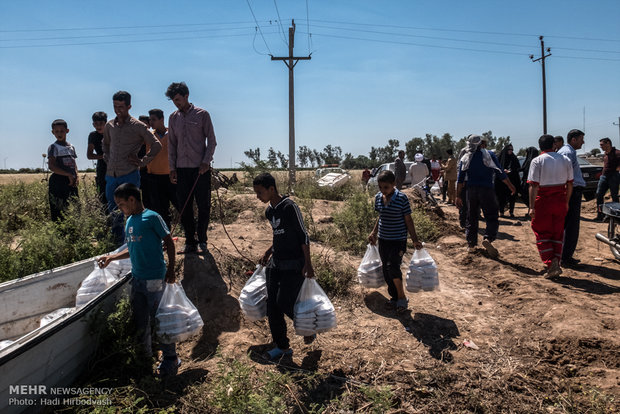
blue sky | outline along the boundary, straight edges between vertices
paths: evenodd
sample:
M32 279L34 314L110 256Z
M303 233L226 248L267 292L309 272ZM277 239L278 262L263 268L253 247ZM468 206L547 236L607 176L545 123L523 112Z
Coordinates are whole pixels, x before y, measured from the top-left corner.
M598 147L598 138L609 136L619 148L618 118L620 114L620 0L573 1L438 1L248 0L239 0L217 1L104 1L25 1L0 3L0 134L0 168L41 167L42 155L52 140L50 122L61 117L69 122L68 140L77 147L79 168L93 166L85 157L92 112L102 110L113 116L111 95L118 90L128 90L133 97L131 114L137 117L152 108L162 108L167 116L175 107L163 95L169 83L184 80L190 88L190 101L211 113L218 142L214 160L215 167L234 167L247 160L242 151L259 146L265 155L269 146L288 154L288 72L283 62L272 62L268 55L284 56L289 52L279 25L278 11L285 34L293 17L297 25L294 54L303 56L312 51L312 61L300 61L295 70L296 143L320 150L328 144L340 146L347 153L368 155L371 146L384 146L390 138L400 139L401 147L412 137L449 132L457 138L490 130L497 136L510 135L516 148L534 145L542 132L541 66L530 61L529 54L540 55L539 34L553 55L547 60L548 133L565 136L571 128L583 129L585 113L586 149ZM255 15L266 41L258 34L251 9Z

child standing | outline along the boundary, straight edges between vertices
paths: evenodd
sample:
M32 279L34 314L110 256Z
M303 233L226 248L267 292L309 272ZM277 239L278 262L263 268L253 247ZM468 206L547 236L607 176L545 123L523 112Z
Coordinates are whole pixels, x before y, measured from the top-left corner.
M90 133L88 137L87 159L97 161L95 182L97 187L99 198L105 207L107 213L107 201L105 195L105 189L106 185L105 178L107 165L103 158L103 149L102 145L103 135L103 131L107 122L107 113L99 111L94 113L92 116L92 124L95 130Z
M387 307L396 307L397 311L404 312L408 307L408 300L405 296L400 265L407 246L407 233L409 233L415 249L421 249L422 245L418 239L413 221L411 217L411 208L407 196L395 187L395 174L388 169L379 174L377 181L380 190L375 197L375 210L379 212L379 216L371 233L368 238L369 242L374 245L379 241L379 251L382 263L384 278L388 286L388 292L390 299L387 303Z
M49 179L49 201L51 213L51 220L58 221L62 218L62 214L67 207L69 198L78 196L77 188L78 174L76 161L77 155L74 147L66 141L66 136L69 131L66 120L58 119L52 122L52 133L56 138L56 142L50 145L47 152L49 169L53 172Z
M273 229L273 244L264 254L261 260L261 264L266 265L267 289L268 293L267 302L267 313L271 334L276 347L267 352L267 358L275 360L292 353L287 335L287 327L284 317L285 313L289 318L294 319L294 305L305 278L314 278L314 272L311 261L308 237L299 208L287 195L282 196L278 193L274 177L268 173L262 173L253 180L253 187L258 199L265 203L269 203L265 213ZM309 344L315 339L316 335L304 337L304 343Z
M114 202L127 218L125 229L126 241L128 249L113 255L100 257L98 263L101 268L105 268L111 261L130 258L132 267L131 294L130 301L138 339L146 355L150 357L152 353L151 338L151 325L155 319L155 314L164 291L164 283L175 283L175 246L169 231L161 216L154 212L144 208L139 188L130 183L124 183L117 187L114 193ZM175 344L160 344L164 360L157 367L159 376L163 377L176 375L181 361L177 356ZM162 239L168 256L168 266L164 260L162 245Z

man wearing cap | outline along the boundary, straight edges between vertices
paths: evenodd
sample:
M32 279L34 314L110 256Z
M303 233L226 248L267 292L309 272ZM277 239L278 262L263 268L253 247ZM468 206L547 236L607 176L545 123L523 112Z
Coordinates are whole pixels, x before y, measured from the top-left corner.
M581 203L583 191L586 185L577 158L576 150L581 149L584 143L584 133L577 129L573 129L567 133L567 143L560 148L557 152L570 160L573 171L573 186L565 219L564 230L564 238L561 261L562 266L575 268L579 266L579 259L572 258L578 242L580 227ZM556 146L559 138L555 136L554 143L554 149Z
M532 220L531 226L536 238L536 243L541 259L547 267L547 278L558 277L562 272L559 263L562 253L565 217L569 204L573 187L573 168L569 159L564 156L553 151L554 137L550 135L542 135L539 140L541 154L532 160L527 180L530 185L529 192L529 204L530 208L528 212Z
M470 135L465 152L460 161L458 176L458 183L456 203L457 207L461 207L464 201L460 197L462 187L467 185L467 202L468 216L466 230L466 234L469 250L473 252L477 244L480 208L482 209L486 222L485 236L482 243L491 258L498 258L498 251L491 243L496 239L499 227L499 210L494 189L494 178L495 174L510 190L512 195L517 191L500 166L496 156L491 152L481 147L482 138L478 135Z

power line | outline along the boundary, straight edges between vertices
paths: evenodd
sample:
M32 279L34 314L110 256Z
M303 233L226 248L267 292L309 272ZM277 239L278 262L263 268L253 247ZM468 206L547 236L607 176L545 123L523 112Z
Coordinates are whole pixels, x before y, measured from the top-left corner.
M315 25L315 27L339 30L359 32L377 34L410 37L422 38L440 40L446 40L450 41L471 43L486 44L504 46L516 47L531 48L531 45L497 42L477 40L452 38L440 37L424 35L420 35L405 33L358 29L337 27L333 26ZM558 47L557 49L576 51L578 51L608 53L620 54L620 51L597 50L573 48L564 48Z
M282 39L287 46L288 48L288 43L286 39L285 31L284 30L281 22L281 18L279 12L276 0L274 0L274 4L278 18L278 24L281 31Z
M307 27L308 37L307 35L308 43L308 53L311 54L311 34L309 24L309 11L308 0L306 0L306 7L307 23Z
M133 40L106 41L100 42L65 43L53 44L26 45L14 46L0 46L0 49L14 49L29 48L50 47L71 46L92 45L113 44L136 43L177 40L187 40L187 37L176 37L172 38L163 38L145 39L141 40L137 39ZM217 35L203 36L195 36L190 39L220 38L245 36L249 33L242 33L240 34Z
M224 28L226 29L218 28L194 30L172 31L164 32L160 31L154 32L132 33L111 34L95 35L73 36L47 37L31 38L9 39L0 39L0 42L30 41L51 40L87 39L92 38L118 37L127 36L155 35L170 34L196 33L226 30L242 30L251 29L252 27L245 26L245 27Z
M261 28L258 22L250 4L249 0L246 0L247 3L255 22L259 32L268 51L269 51L269 55L273 55L271 52L269 47L264 36Z
M391 44L411 45L414 46L427 47L447 49L467 51L483 52L492 53L514 55L525 56L529 55L526 53L522 53L503 51L480 49L464 48L449 46L434 45L418 43L408 42L395 41L376 39L355 37L349 36L344 36L328 34L318 33L314 33L314 35L337 38L355 40L359 40Z
M220 25L243 24L251 24L256 22L248 21L240 21L240 22L198 23L182 23L158 25L130 26L116 26L98 27L66 28L33 29L0 30L0 33L9 33L32 32L42 32L65 31L78 31L101 30L135 29L146 28L154 28L163 27L180 26L184 27L191 26L207 26Z
M409 42L398 41L367 38L348 36L344 36L331 34L317 33L315 31L314 35L319 36L336 38L354 40L368 41L373 42L391 44L407 45L414 46L434 48L468 51L488 53L512 55L525 56L529 56L529 54L516 52L482 49L466 48L453 46L437 45ZM553 55L558 58L575 59L595 60L610 61L620 61L619 59L588 57L572 56L563 56Z
M389 27L394 28L418 30L440 31L469 33L501 35L510 36L537 37L539 35L524 33L498 32L454 29L408 26L384 24L364 23L324 20L312 19L313 22L317 22L337 24L344 24L362 26ZM593 38L569 36L553 35L546 35L546 37L560 38L574 40L601 41L620 42L620 39L615 39Z

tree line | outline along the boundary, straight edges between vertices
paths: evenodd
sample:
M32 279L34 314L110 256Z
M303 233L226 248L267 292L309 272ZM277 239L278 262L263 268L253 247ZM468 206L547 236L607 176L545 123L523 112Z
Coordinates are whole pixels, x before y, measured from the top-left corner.
M322 150L312 149L306 146L299 146L296 152L297 166L302 168L309 167L313 168L328 164L336 164L346 169L356 169L373 168L385 163L392 162L398 154L400 143L400 139L388 139L387 145L380 147L372 147L367 155L359 155L355 156L351 153L343 153L340 146L327 145ZM463 137L457 140L447 132L440 137L427 133L424 138L420 137L415 137L405 142L405 158L412 161L416 153L421 153L427 158L447 158L446 150L453 149L455 156L465 146L467 137ZM258 147L244 151L244 155L248 158L257 166L269 168L288 168L288 155L269 147L266 159L261 158L261 151ZM506 145L510 144L510 136L495 137L491 131L487 131L481 135L487 143L487 148L500 152ZM519 150L518 155L525 155L526 147Z

